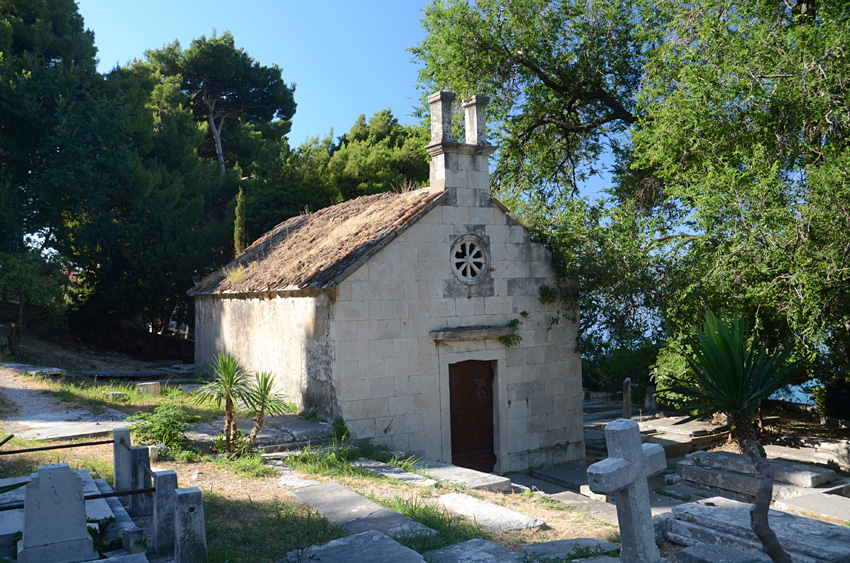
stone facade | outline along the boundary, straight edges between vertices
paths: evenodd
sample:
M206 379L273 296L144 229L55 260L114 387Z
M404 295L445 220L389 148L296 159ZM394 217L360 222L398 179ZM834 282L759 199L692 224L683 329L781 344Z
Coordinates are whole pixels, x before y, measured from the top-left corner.
M201 369L219 352L232 352L248 369L274 371L282 391L307 408L314 408L329 418L342 416L354 437L375 439L376 443L431 459L452 462L449 374L450 365L473 360L487 363L493 370L493 431L497 473L585 458L582 429L581 362L577 347L577 324L560 314L561 303L544 303L539 289L557 284L547 249L531 240L529 235L489 193L488 157L494 150L483 137L483 111L487 98L478 97L465 104L467 115L466 143L456 143L446 122L454 96L446 92L432 96L431 188L443 192L437 204L416 219L405 231L329 289L241 294L199 295L196 301L196 362Z

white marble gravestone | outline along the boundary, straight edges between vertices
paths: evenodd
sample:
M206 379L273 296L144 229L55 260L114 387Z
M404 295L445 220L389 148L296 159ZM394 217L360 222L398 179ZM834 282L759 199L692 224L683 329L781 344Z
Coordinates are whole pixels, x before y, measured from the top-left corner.
M647 477L664 469L666 465L664 450L659 444L642 444L638 424L635 420L619 419L607 424L605 433L609 457L590 466L587 471L588 485L594 493L613 494L617 509L622 548L620 558L623 563L659 563L664 562L657 547L653 528Z
M23 538L18 544L18 561L22 563L75 563L97 559L98 555L94 548L92 539L87 529L85 503L81 478L72 471L67 463L54 465L40 466L37 474L26 487L25 498Z

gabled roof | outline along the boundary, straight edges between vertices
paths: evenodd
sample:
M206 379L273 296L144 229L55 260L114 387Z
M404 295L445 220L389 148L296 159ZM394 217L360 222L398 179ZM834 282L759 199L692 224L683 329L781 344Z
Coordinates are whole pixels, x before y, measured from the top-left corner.
M359 198L290 219L278 225L259 239L228 265L212 274L197 284L187 293L191 296L210 294L245 293L309 289L327 289L337 285L438 203L445 192L437 189L423 188L401 193L383 193Z

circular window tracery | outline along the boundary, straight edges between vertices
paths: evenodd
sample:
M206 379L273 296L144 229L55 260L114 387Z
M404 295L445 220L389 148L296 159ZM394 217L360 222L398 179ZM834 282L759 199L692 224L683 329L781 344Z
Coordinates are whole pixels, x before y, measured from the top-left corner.
M489 257L484 242L476 236L468 235L458 240L454 245L451 252L451 265L454 275L461 281L465 283L472 284L480 282L489 270Z

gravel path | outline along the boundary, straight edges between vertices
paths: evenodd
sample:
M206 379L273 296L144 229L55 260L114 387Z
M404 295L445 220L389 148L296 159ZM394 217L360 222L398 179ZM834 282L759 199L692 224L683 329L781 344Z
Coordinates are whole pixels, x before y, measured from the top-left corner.
M0 393L16 407L14 412L0 412L0 426L5 432L14 433L29 428L28 421L49 413L70 412L68 404L41 392L47 388L46 383L24 375L6 368L0 368Z

